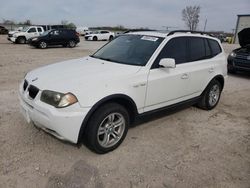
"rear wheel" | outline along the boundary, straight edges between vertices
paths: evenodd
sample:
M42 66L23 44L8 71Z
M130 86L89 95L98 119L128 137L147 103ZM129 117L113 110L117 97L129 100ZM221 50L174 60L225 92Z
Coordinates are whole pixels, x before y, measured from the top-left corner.
M45 41L41 41L39 44L39 46L42 50L43 49L47 48L47 43Z
M68 44L69 47L72 48L76 46L76 42L74 40L70 40Z
M93 41L97 41L97 37L95 35L93 38Z
M17 43L20 44L25 44L26 42L26 38L24 37L18 37L17 39Z
M113 36L112 35L109 37L109 41L113 40Z
M217 80L212 80L204 92L202 96L202 99L199 101L198 106L199 107L206 110L210 110L214 108L215 108L219 101L222 89L221 83Z
M118 104L114 103L109 103L99 108L93 115L88 123L86 131L86 144L89 148L97 153L102 154L106 153L115 149L120 145L126 136L128 130L129 116L127 110L122 106Z

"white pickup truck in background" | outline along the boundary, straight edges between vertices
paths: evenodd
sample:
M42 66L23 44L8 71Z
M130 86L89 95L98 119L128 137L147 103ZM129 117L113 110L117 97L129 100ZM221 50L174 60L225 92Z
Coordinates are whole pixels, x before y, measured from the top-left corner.
M30 27L26 27L22 30L18 32L13 33L9 32L8 36L8 40L14 43L17 43L22 44L26 43L27 40L33 37L36 37L41 35L44 31L43 27L39 26L28 26Z

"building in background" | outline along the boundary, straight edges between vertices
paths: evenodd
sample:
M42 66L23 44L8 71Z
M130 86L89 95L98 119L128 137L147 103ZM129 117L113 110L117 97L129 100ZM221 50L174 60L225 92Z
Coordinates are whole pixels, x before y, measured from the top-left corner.
M238 34L242 29L246 28L250 28L250 14L247 14L243 15L238 15L236 26L235 31L234 43L239 43L238 38Z

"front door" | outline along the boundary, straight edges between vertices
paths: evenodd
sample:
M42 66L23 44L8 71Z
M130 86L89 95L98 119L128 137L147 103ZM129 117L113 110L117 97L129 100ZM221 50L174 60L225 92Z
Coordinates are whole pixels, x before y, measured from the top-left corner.
M150 71L149 70L146 98L144 112L156 109L163 107L180 102L189 98L190 93L188 88L189 86L189 74L187 66L188 66L187 59L188 54L187 53L187 39L184 37L179 37L169 40L155 61ZM160 60L164 58L171 58L175 59L176 64L176 68L168 68L160 67L159 64Z

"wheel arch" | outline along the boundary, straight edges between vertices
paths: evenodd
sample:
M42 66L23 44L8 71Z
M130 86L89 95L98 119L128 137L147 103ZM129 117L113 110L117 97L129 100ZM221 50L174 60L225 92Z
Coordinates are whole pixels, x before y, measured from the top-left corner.
M225 81L223 75L216 75L209 83L213 80L216 80L220 82L222 89L221 87L222 91L224 87L224 83Z
M81 143L84 136L85 130L90 119L90 118L99 107L105 104L110 103L117 103L125 107L129 114L130 119L130 123L134 122L136 115L137 117L138 112L137 107L133 99L130 97L124 94L115 94L105 97L96 103L90 110L85 117L82 123L78 136L78 142L76 143L80 144Z
M26 36L22 35L20 37L19 35L16 39L17 44L20 38L24 38L26 43L27 39Z
M204 94L210 83L214 80L220 81L218 82L220 83L222 88L221 87L222 91L224 87L224 81L225 83L223 75L217 75L213 77L208 83L202 93L201 96Z
M25 40L27 40L26 36L22 35L21 35L16 38L25 38Z

